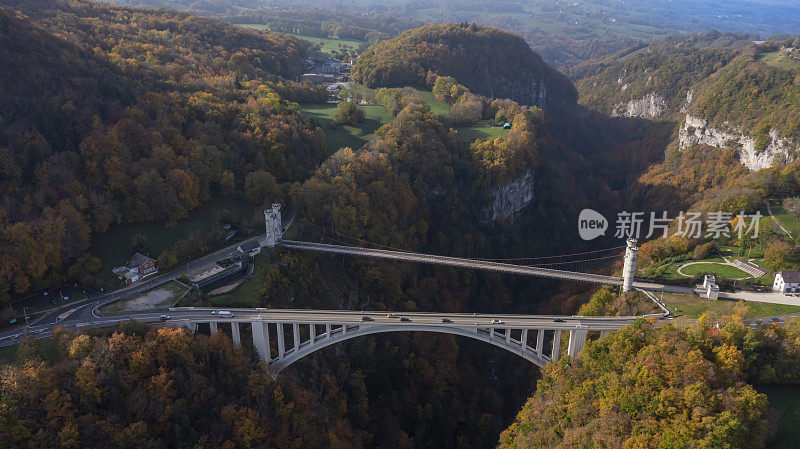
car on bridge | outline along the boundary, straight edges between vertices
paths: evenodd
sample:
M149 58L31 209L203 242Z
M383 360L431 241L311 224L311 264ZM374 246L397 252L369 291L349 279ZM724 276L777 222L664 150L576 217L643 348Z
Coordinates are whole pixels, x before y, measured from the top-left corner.
M553 318L553 322L562 323L566 322L565 321L564 319L560 318Z
M388 313L390 314L387 314L387 318L395 318L397 317L396 314L392 313Z
M407 317L403 317L399 320L402 322L409 322L412 320Z
M491 323L494 324L503 324L503 322L501 320L497 319L492 319Z
M233 313L229 311L224 311L222 310L217 313L217 315L220 317L231 318L235 315Z
M442 318L442 323L452 323L452 320L448 318Z
M168 321L171 317L168 315L161 315L160 317L160 321L163 322L164 322Z
M368 316L363 316L362 319L362 321L366 322L369 321L374 321L374 319Z

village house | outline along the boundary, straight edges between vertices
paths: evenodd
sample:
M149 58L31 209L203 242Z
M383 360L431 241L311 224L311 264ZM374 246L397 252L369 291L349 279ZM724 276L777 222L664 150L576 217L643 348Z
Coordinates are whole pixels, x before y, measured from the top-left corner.
M127 264L119 267L115 267L112 271L119 279L123 281L126 286L138 281L146 277L154 274L158 272L155 260L139 253L136 253L129 261Z
M784 293L796 293L800 292L800 271L783 271L776 273L773 286L773 291Z

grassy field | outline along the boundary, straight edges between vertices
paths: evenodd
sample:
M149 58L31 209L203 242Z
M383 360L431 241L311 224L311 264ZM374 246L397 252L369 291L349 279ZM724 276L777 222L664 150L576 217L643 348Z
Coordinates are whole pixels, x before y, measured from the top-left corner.
M800 386L794 385L765 385L756 387L757 392L767 395L770 408L774 410L777 420L777 424L773 438L768 442L767 446L771 449L792 449L800 447L800 427L796 424L800 418Z
M773 214L794 237L800 236L800 217L793 213L785 209L781 206L772 206L771 209ZM783 232L778 229L777 232Z
M236 287L232 292L221 295L213 296L209 297L209 301L213 306L232 307L255 307L259 306L259 299L264 280L265 274L271 262L268 254L264 250L254 257L254 269L252 275Z
M760 54L757 60L766 64L771 67L790 72L795 71L800 71L800 62L792 58L788 51L777 51Z
M751 276L746 273L732 266L715 263L704 263L706 262L686 266L681 270L684 274L691 275L695 275L712 274L721 277L732 279L745 278Z
M704 312L711 312L719 316L724 315L728 315L732 312L734 305L739 301L720 299L715 301L702 299L695 296L686 295L670 294L665 293L663 297L665 303L673 309L678 314L693 319L699 318ZM796 306L754 302L745 302L750 309L749 317L762 317L787 314L800 312L800 306Z
M393 116L381 105L360 105L365 113L365 121L360 126L340 125L335 130L328 126L335 116L337 105L328 103L308 103L301 105L301 112L305 118L314 118L325 133L328 152L332 154L342 147L360 148L375 131L384 124L391 122Z
M122 301L114 302L99 309L104 313L116 313L128 311L157 310L166 309L175 305L183 294L190 289L184 285L174 280L160 286L144 292L138 297Z
M91 252L101 259L103 272L109 272L112 267L126 263L133 253L129 246L134 235L141 234L147 236L146 252L152 257L156 257L179 239L187 237L194 230L205 230L216 223L216 213L222 209L228 209L235 220L250 216L254 209L252 205L242 200L230 199L221 199L206 203L190 213L188 217L178 222L171 228L162 223L148 223L130 224L115 226L105 233L94 236Z
M358 40L334 38L324 38L295 34L291 34L315 44L319 44L321 48L321 53L329 53L333 50L338 51L342 45L353 48L351 49L355 49L367 42ZM239 24L244 27L260 30L265 30L269 31L267 25L261 24Z
M456 128L458 132L458 138L463 141L468 142L472 142L476 140L493 140L499 137L506 137L510 131L499 127L490 125L488 122L482 122L474 125L458 127Z

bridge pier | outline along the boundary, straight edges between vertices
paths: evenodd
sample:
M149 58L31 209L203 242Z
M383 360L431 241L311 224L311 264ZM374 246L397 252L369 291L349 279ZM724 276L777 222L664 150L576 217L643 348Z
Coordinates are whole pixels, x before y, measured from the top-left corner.
M622 275L623 279L623 292L631 291L634 278L636 271L636 265L638 250L636 238L630 237L626 242L627 245L624 258L623 273Z
M523 351L527 350L527 345L528 329L524 328L526 329L522 329L521 338L520 343L521 341L521 350Z
M282 358L285 354L285 343L284 334L283 323L279 322L277 325L277 332L278 354L278 359Z
M583 329L571 329L570 332L570 336L568 344L567 354L573 358L580 352L584 345L587 335L587 330Z
M236 321L232 321L231 324L232 338L233 342L236 347L241 347L241 337L240 333L239 322Z
M559 360L560 356L561 336L562 330L555 330L554 333L552 352L551 358L554 363Z
M252 335L254 347L256 350L260 358L268 363L271 361L271 357L269 345L269 338L267 324L259 320L257 321L251 321L252 329Z
M299 351L300 347L300 339L299 324L297 323L293 323L293 339L294 347L295 351Z
M537 334L536 349L535 347L536 354L540 357L542 357L543 353L544 343L544 331L543 329L539 329L537 330Z
M183 322L183 326L187 328L188 331L192 333L196 333L198 327L197 323L189 320L184 320Z
M218 326L216 321L212 321L209 323L210 327L210 334L212 335L218 332Z

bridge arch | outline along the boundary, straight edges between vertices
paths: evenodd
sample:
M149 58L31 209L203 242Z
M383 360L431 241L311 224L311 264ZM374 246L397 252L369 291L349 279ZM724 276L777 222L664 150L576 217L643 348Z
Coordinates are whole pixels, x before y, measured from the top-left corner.
M325 334L317 336L318 339L305 341L298 348L294 348L277 357L267 361L269 371L272 375L276 375L284 369L301 359L315 352L328 346L358 337L374 334L394 332L427 332L448 334L466 337L485 342L506 350L517 355L539 367L543 367L552 360L552 355L545 355L541 347L534 348L518 339L511 338L511 329L520 330L523 335L527 335L527 329L513 328L493 328L467 327L447 325L409 324L403 325L375 324L373 325L363 325L349 326L342 332L343 327L337 329L329 336ZM556 330L554 334L554 343L559 344L561 330ZM539 346L543 343L543 338L537 338ZM504 330L506 334L499 333L498 330Z

